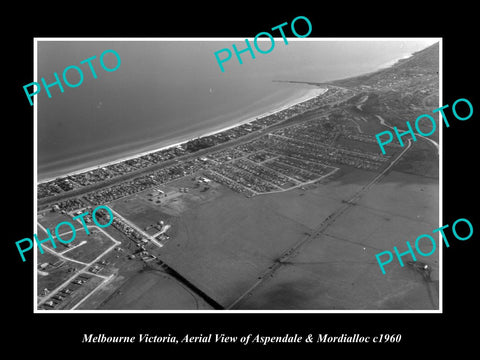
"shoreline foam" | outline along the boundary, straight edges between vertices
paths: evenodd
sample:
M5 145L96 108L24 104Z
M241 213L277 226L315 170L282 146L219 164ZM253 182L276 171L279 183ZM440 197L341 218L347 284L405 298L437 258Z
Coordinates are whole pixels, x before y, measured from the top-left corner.
M305 95L289 102L285 105L248 118L244 120L235 123L235 124L226 126L194 137L190 137L184 140L157 148L130 155L127 155L120 158L103 163L94 165L59 175L53 176L37 181L37 185L49 182L53 180L58 179L91 171L111 165L119 163L153 153L176 147L195 139L213 135L223 132L242 125L247 124L261 118L275 114L291 107L300 104L325 93L329 89L325 88L313 88Z

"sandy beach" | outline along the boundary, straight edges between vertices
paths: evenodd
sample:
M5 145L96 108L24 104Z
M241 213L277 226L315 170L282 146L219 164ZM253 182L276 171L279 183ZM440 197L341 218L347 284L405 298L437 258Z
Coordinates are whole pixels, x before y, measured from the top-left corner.
M307 93L300 97L289 101L280 106L266 112L252 116L242 120L237 121L233 124L222 127L222 128L210 130L204 133L186 138L172 139L171 143L152 149L145 151L127 155L114 160L75 170L61 175L53 176L37 181L37 185L61 178L83 173L108 166L114 164L123 162L132 159L160 151L179 146L188 142L194 139L208 136L223 132L241 125L249 123L261 118L277 113L295 105L302 103L325 93L329 89L323 88L311 88Z

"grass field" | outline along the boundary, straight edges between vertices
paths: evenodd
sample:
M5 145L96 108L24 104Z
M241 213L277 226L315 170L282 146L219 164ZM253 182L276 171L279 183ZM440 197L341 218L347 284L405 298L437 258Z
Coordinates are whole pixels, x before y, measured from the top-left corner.
M111 204L114 209L131 221L143 230L145 227L156 224L161 220L168 222L171 216L162 211L163 208L150 203L144 198L145 194L137 194L127 198L116 201Z
M338 240L323 235L313 243L307 244L293 261L283 267L267 282L255 291L241 303L240 309L319 310L356 310L431 309L428 290L420 275L410 270L398 270L390 271L389 277L383 276L369 253L364 253L360 245L349 243L338 244Z
M416 142L412 142L412 150L406 153L405 155L394 168L398 171L418 175L429 177L437 179L436 181L438 184L439 170L439 157L437 149L428 141L419 137Z
M267 198L270 195L247 199L241 195L225 189L225 193L213 203L206 203L183 213L177 221L178 227L176 236L163 249L162 259L203 291L223 305L227 305L251 284L284 250L298 239L309 228L270 210Z
M110 202L110 206L148 238L159 230L151 227L162 221L171 226L168 231L169 239L161 246L153 240L141 246L112 227L106 230L110 234L118 233L119 247L105 256L103 276L93 276L84 284L68 284L74 292L56 308L70 308L101 283L102 287L78 307L84 309L124 309L128 310L205 309L210 307L195 292L194 286L226 308L262 310L269 309L290 310L430 310L439 308L439 235L433 237L437 239L437 251L429 257L416 256L421 266L401 266L396 258L381 271L375 255L397 246L401 252L406 251L406 240L413 244L417 237L439 227L439 159L437 145L419 137L407 147L388 147L387 154L393 157L402 153L402 158L375 184L370 184L379 172L361 170L343 165L331 176L287 192L258 194L250 199L215 182L200 185L192 175L152 189ZM311 133L336 141L337 145L355 151L382 153L377 142L350 140L345 135L356 131L372 137L395 126L404 132L408 120L412 125L418 116L431 112L438 102L439 70L438 43L391 67L367 74L335 81L328 86L329 90L319 101L323 107L275 124L264 132L274 132L286 126L328 118L330 125L322 128L330 134ZM112 244L103 234L87 236L80 230L74 245L86 240L86 244L64 253L80 261L90 262ZM50 275L39 275L39 289L56 287L70 276L67 269L80 265L69 262L58 268L47 266L42 271ZM56 200L90 191L141 174L134 172L87 188L59 194ZM69 216L46 211L38 220L53 232L58 223L73 220ZM215 151L234 146L258 136L253 134L218 146ZM180 282L163 272L165 264L186 281ZM40 264L55 262L57 258L49 253L38 257ZM191 155L209 157L212 150L204 150ZM422 274L423 264L430 265L431 274ZM438 143L439 129L429 137ZM46 238L45 231L36 229L41 240ZM429 131L428 120L421 124L423 131ZM151 171L166 164L158 164L143 172ZM58 251L66 250L67 246L60 243ZM317 139L308 136L308 146ZM337 156L328 149L330 159ZM421 250L429 251L424 241ZM261 151L274 151L267 146ZM295 131L299 139L306 138ZM73 222L79 230L81 223Z
M50 229L51 232L54 233L56 227L59 223L64 222L69 222L73 224L76 229L83 229L83 225L76 220L72 220L72 217L68 215L59 213L59 212L46 211L42 217L42 215L38 216L38 221L46 228ZM68 225L63 225L59 228L59 232L68 231L70 229Z
M193 310L202 309L212 309L204 301L170 276L161 272L155 271L142 271L129 279L126 283L119 287L116 291L99 309L109 309L113 310L120 309L145 310L153 310L162 309L166 310L185 309ZM88 309L86 306L81 309Z
M402 250L406 240L413 242L419 234L429 233L438 226L438 183L437 179L393 171L366 193L321 234L307 243L271 277L237 305L239 309L432 309L438 302L438 252L427 258L417 257L432 267L432 282L427 284L421 275L409 266L402 267L395 261L386 266L387 275L382 274L375 257L376 253L398 246ZM222 305L227 307L248 290L264 271L273 265L281 254L309 234L375 177L376 173L343 166L338 173L327 182L309 185L306 190L300 188L290 191L247 198L224 187L216 184L210 193L199 193L192 187L189 193L175 197L175 202L156 205L148 201L144 192L112 203L113 208L142 229L162 219L173 226L169 233L171 238L159 251L159 258L182 275L195 286ZM87 301L80 308L123 309L185 309L208 308L206 304L181 285L164 274L143 271L123 274ZM194 186L191 180L183 179L177 183L169 184L172 188Z
M56 212L48 211L38 217L38 223L42 225L45 229L49 229L54 239L56 246L55 251L61 252L68 249L68 244L66 244L56 240L55 229L58 224L62 222L69 222L74 226L76 233L76 238L70 243L73 247L77 243L79 236L86 235L83 225L69 216ZM72 234L67 232L71 232L71 226L63 224L58 230L61 237L66 241L70 240ZM40 242L41 241L48 238L47 233L37 224L36 234ZM51 241L48 241L41 244L42 247L46 247L53 249ZM32 236L32 241L35 242L33 235ZM68 233L62 237L63 233Z
M345 167L341 167L340 171L341 175L339 179L335 180L331 180L321 185L309 185L307 190L297 189L286 192L262 196L262 200L263 206L272 212L312 229L318 226L325 218L342 205L342 200L352 197L361 187L369 182L374 177L374 173L367 171Z
M85 263L89 263L114 244L111 239L97 229L90 229L90 235L88 235L84 232L78 232L75 239L72 243L73 246L78 246L64 253L64 255L72 259L80 261ZM80 245L78 245L85 241L84 245Z
M437 251L429 257L417 256L417 260L430 265L432 269L431 277L433 282L428 284L419 273L409 266L401 267L397 260L385 266L386 275L383 275L374 255L385 250L393 251L393 246L406 250L405 243L408 239L412 245L419 235L430 232L438 226L438 184L427 178L395 172L392 172L360 199L357 205L349 209L320 235L309 242L277 272L273 278L265 282L237 307L243 309L428 309L433 309L438 302L438 236L437 240ZM408 256L404 258L405 262L412 259ZM432 248L421 247L426 252Z

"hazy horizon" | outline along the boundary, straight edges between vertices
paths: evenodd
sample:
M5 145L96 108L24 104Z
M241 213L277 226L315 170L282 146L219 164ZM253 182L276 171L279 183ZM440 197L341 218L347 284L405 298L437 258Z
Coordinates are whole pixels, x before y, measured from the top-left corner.
M242 54L243 64L239 64L234 54L229 62L224 63L225 72L221 72L213 54L223 48L231 48L234 42L240 50L245 47L244 40L234 41L75 41L38 41L38 80L44 76L47 83L52 83L54 71L60 76L68 65L78 65L84 72L84 82L77 88L64 87L64 94L56 87L51 88L51 100L43 90L35 99L38 103L38 163L39 177L67 168L80 167L85 163L114 157L154 143L161 144L181 135L192 134L237 119L244 113L264 112L269 107L292 98L309 86L272 83L276 79L318 82L329 81L358 75L376 70L435 43L438 39L338 41L296 41L290 38L287 46L280 37L269 54L255 53L257 59L252 59L248 53ZM99 55L108 48L117 51L123 61L116 72L104 72L99 63ZM97 59L92 62L98 77L93 79L87 64L80 65L81 61L95 55ZM68 74L74 84L74 71Z

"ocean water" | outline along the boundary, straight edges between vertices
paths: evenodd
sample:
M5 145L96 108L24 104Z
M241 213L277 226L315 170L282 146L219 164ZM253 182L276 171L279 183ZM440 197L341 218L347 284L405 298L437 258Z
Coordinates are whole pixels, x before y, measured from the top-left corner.
M37 175L39 181L141 152L167 146L217 130L263 114L310 95L316 88L308 85L276 83L271 80L326 81L356 75L377 69L387 63L429 46L434 41L373 41L369 42L291 41L286 46L280 38L271 53L264 55L257 53L253 60L248 53L242 54L243 64L239 64L234 54L229 62L224 63L225 72L221 73L213 53L223 48L232 48L232 42L241 50L246 44L240 40L204 41L42 41L38 43L37 82L43 77L47 83L54 82L54 71L61 77L65 67L77 64L83 71L84 79L80 86L74 88L64 87L63 94L57 86L50 88L52 98L48 98L45 91L36 96L37 107ZM100 53L108 49L114 49L122 58L118 71L105 72L99 64ZM96 55L92 63L98 77L94 79L87 65L79 62ZM116 64L116 59L111 53L104 57L105 64L112 69ZM79 75L72 69L67 75L71 84L79 82Z

